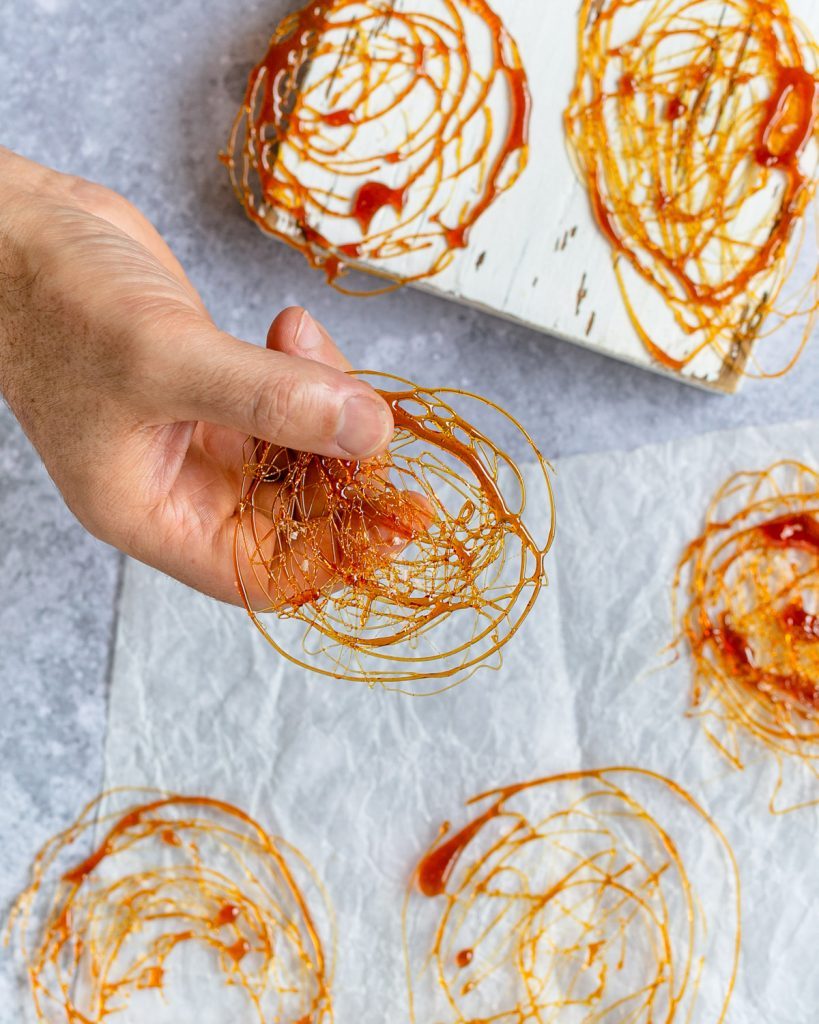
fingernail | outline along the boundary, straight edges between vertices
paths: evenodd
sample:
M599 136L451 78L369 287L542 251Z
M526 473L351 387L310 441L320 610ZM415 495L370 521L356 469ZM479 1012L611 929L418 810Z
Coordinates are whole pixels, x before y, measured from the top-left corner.
M302 353L311 354L320 349L324 342L322 333L317 323L307 311L303 311L300 318L294 337L294 345Z
M336 440L338 445L350 457L358 459L368 457L383 448L391 437L391 427L389 411L385 403L377 398L357 395L347 399L342 408Z

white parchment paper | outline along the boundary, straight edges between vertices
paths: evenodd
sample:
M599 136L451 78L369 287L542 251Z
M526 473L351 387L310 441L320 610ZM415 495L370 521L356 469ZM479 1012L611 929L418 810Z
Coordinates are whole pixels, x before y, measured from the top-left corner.
M813 1024L819 1017L819 973L814 968L819 939L819 886L815 865L818 816L814 808L776 817L767 810L776 768L764 750L740 774L719 756L697 720L685 716L691 689L691 665L686 654L670 666L664 648L673 637L669 597L672 574L684 545L700 532L707 502L726 477L739 469L760 469L785 456L813 463L819 450L819 423L714 434L633 452L574 457L557 464L558 535L550 559L551 582L520 634L506 649L500 672L479 674L458 689L436 697L415 699L313 677L278 658L239 610L221 606L134 562L127 567L115 654L106 761L106 786L147 785L232 800L301 849L323 880L335 909L338 937L335 982L336 1021L344 1024L408 1020L401 923L403 897L417 858L435 838L442 822L465 823L464 800L483 790L548 774L611 765L635 765L663 773L687 788L722 827L737 857L742 881L742 950L737 984L727 1020L736 1024ZM708 892L709 865L688 864L695 885ZM711 919L708 926L718 936L722 923Z

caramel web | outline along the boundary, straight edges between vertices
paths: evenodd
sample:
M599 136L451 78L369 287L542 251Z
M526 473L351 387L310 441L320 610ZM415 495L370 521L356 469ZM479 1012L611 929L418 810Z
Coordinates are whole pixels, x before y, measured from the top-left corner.
M779 776L771 803L772 810L784 810L819 800L816 783L819 778L819 473L804 464L786 459L761 472L736 473L720 488L707 511L703 533L686 549L674 580L674 605L678 626L678 642L686 640L694 661L694 706L713 742L736 768L743 768L748 753L766 747L776 758ZM800 796L782 789L796 762L802 768L793 776Z
M405 905L404 924L412 1022L444 1024L603 1024L645 1024L676 1021L715 1024L725 1019L736 976L740 938L739 881L733 853L715 823L683 789L661 776L636 768L619 767L559 775L486 793L469 801L476 813L469 824L451 836L448 827L419 864ZM700 986L707 986L708 996L701 999Z
M527 164L529 93L516 45L485 0L315 0L280 23L263 60L254 69L224 157L238 198L256 225L300 250L312 266L322 269L334 283L347 263L365 261L394 281L416 281L439 273L467 243L472 226L502 192L512 185ZM395 260L401 260L400 275L389 269Z
M790 368L809 338L819 309L819 268L815 254L819 235L819 213L814 202L819 166L819 50L782 0L584 0L580 14L577 78L564 119L570 150L579 177L587 186L595 219L611 246L614 267L630 319L649 352L662 364L676 370L702 367L702 353L717 353L726 378L741 372L772 377ZM771 364L745 369L753 342L794 318L801 326L794 352L771 349Z
M236 534L236 565L240 591L255 624L277 650L291 661L327 676L419 694L434 692L465 680L480 666L498 667L502 650L522 624L546 581L545 558L554 537L555 517L548 465L521 426L493 402L455 389L427 390L387 374L364 373L391 407L396 430L386 455L363 462L350 462L294 452L252 440L248 442ZM526 475L491 436L515 436L533 458Z
M43 1024L165 1019L170 1009L189 1011L218 995L239 1019L286 1024L331 1024L330 970L318 931L330 920L321 889L305 860L292 846L270 835L248 815L224 802L204 797L165 796L151 791L111 791L88 805L76 823L46 843L33 863L31 884L18 901L10 918L9 935L26 964L37 1020ZM103 840L84 856L97 829Z

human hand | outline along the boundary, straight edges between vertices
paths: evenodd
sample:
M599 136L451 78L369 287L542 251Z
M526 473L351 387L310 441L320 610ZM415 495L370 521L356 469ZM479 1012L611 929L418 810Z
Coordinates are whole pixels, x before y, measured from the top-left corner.
M54 172L0 148L0 389L75 515L91 533L133 556L218 599L238 603L233 566L233 543L245 438L250 435L290 448L345 458L364 458L385 449L394 426L388 406L367 384L344 373L350 366L325 330L302 309L286 309L271 323L266 351L219 331L173 254L150 223L124 198L100 186Z

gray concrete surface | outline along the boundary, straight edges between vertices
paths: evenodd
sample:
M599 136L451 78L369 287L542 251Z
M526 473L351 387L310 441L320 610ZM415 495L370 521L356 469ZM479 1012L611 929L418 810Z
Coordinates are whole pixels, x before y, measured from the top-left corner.
M0 5L0 142L36 160L101 181L123 193L149 215L182 260L221 327L249 340L262 341L270 319L284 304L305 304L330 327L357 365L393 371L430 384L455 384L483 392L516 412L549 456L636 445L725 427L804 418L815 414L819 389L819 344L812 345L792 374L781 381L749 383L736 398L716 397L605 359L481 314L408 290L365 302L336 295L292 252L264 237L243 217L216 156L226 136L248 72L280 16L295 5L290 0L5 0ZM0 409L0 848L0 915L4 912L39 842L75 816L82 800L96 794L101 778L107 673L117 594L119 556L87 536L67 511L8 410ZM7 1004L0 989L0 1021Z

